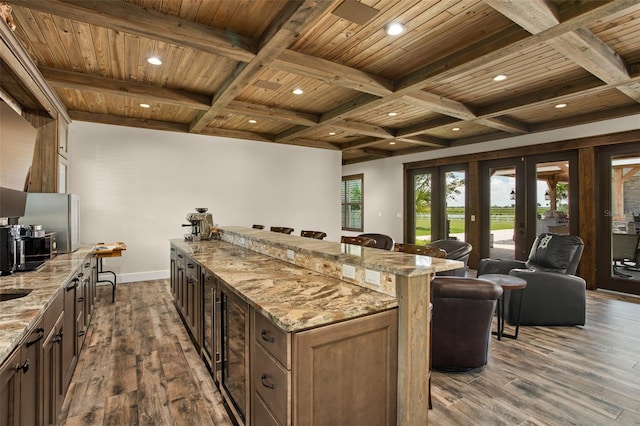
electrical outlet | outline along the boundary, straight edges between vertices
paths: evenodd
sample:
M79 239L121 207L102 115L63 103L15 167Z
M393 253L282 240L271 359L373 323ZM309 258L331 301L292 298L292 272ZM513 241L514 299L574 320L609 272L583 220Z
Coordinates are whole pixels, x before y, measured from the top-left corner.
M377 271L366 269L365 272L365 282L371 284L379 286L380 285L381 275L379 271Z
M356 270L355 266L343 264L342 269L342 276L346 278L355 279L356 271Z
M290 260L294 260L295 258L295 252L293 250L289 249L287 249L287 258Z

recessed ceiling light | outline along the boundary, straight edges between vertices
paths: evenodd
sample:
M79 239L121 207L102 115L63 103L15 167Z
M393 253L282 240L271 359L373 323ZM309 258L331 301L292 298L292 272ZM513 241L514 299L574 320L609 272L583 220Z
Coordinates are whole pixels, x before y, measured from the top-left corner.
M389 24L386 28L386 30L387 34L393 36L401 34L405 31L405 27L402 23L394 22Z
M500 74L493 77L493 81L494 81L498 82L503 81L507 79L507 76L503 74Z
M147 62L153 65L160 65L162 64L162 60L159 58L155 56L152 56L147 59Z
M139 106L143 108L150 108L150 105L145 103L140 103Z
M328 133L331 137L332 136L336 135L336 132L330 132Z
M387 115L391 117L397 116L398 113L396 112L389 112Z
M568 105L565 103L560 103L555 105L555 108L560 109L560 108L564 108Z
M456 132L461 130L460 129L459 127L455 127L451 129L453 130L452 131Z
M304 93L304 92L301 88L297 88L293 90L292 93L296 95L300 95Z
M389 142L390 145L394 145L397 143L394 141Z
M258 123L257 122L257 120L253 119L249 119L248 122L252 124Z

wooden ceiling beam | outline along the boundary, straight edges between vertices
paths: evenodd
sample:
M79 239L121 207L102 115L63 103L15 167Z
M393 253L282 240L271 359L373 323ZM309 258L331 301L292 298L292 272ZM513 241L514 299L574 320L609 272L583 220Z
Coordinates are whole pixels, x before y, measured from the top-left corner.
M12 4L86 23L173 44L192 48L238 61L249 62L255 57L255 53L258 49L258 45L255 40L235 34L231 38L226 31L205 25L156 12L130 3L98 0L85 0L78 2L70 2L59 0L11 0Z
M185 133L188 131L188 124L145 119L141 118L135 118L125 117L108 114L93 113L84 111L73 110L69 110L69 117L73 120L123 126L143 128L157 130L169 131Z
M284 50L270 65L271 68L304 76L322 81L329 84L336 85L354 90L379 96L386 96L393 93L393 82L382 77L367 73L351 67L336 63L331 61L290 50Z
M588 29L581 26L547 41L547 43L568 58L589 72L608 84L617 84L629 81L629 72L623 61L617 53ZM520 2L505 0L484 0L487 4L531 33L538 34L559 25L560 21L552 5L542 0L532 0L525 2ZM640 91L632 86L618 86L618 90L640 103Z
M529 128L526 124L510 118L506 117L494 117L492 118L479 118L473 121L479 124L492 128L510 133L519 134L524 134L529 132Z
M212 97L190 92L147 85L132 81L125 81L99 76L94 76L82 73L42 67L40 71L49 84L53 87L99 92L119 96L136 96L143 100L200 110L205 110L209 108Z
M233 100L226 106L225 111L233 113L262 118L298 125L310 126L316 124L318 121L318 116L314 114L305 113L297 111L283 109Z
M476 115L465 105L459 102L440 96L420 90L408 95L402 96L401 100L407 104L420 107L440 114L449 116L464 120L470 120L476 118Z
M385 158L390 157L392 156L392 152L388 150L379 149L375 148L363 148L361 151L366 154L372 156L379 158Z
M190 131L198 133L220 112L243 91L246 86L256 79L263 70L267 66L294 41L305 28L325 13L328 9L333 7L338 0L329 1L313 0L307 0L303 2L288 2L286 8L275 21L271 22L269 26L265 31L259 42L259 50L254 58L246 64L238 64L233 72L216 92L210 109L198 115L191 124Z
M332 122L331 126L346 132L349 133L375 137L385 139L394 138L395 134L391 131L382 127L367 124L343 120Z

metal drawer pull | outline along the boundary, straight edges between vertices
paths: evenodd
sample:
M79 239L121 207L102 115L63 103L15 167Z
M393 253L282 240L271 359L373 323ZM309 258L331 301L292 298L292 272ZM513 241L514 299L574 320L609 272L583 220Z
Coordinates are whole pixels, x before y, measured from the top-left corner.
M275 384L266 383L267 375L263 373L261 377L261 381L263 386L270 389L275 389Z
M82 330L78 332L78 337L83 337L85 335L85 331L83 330Z
M270 343L274 343L275 342L275 338L273 337L267 337L267 333L266 330L263 329L261 332L261 338L265 341Z
M26 342L26 347L29 347L41 340L44 336L44 329L40 327L36 329L37 334L38 332L38 337L37 337L32 340Z
M21 369L23 373L27 373L28 369L29 369L30 363L29 359L27 359L22 365L19 365L15 368L18 373Z

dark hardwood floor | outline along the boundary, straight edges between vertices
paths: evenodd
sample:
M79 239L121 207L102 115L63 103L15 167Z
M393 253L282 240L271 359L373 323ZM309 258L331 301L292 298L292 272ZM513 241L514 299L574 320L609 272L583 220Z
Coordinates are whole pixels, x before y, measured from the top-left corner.
M490 363L482 370L464 373L433 373L433 409L429 413L429 424L438 425L640 425L640 299L603 292L589 292L587 302L587 324L583 327L521 327L518 340L492 338ZM110 286L99 288L97 310L60 416L62 424L149 425L231 425L207 370L192 345L173 305L166 280L119 285L116 304L110 302Z

